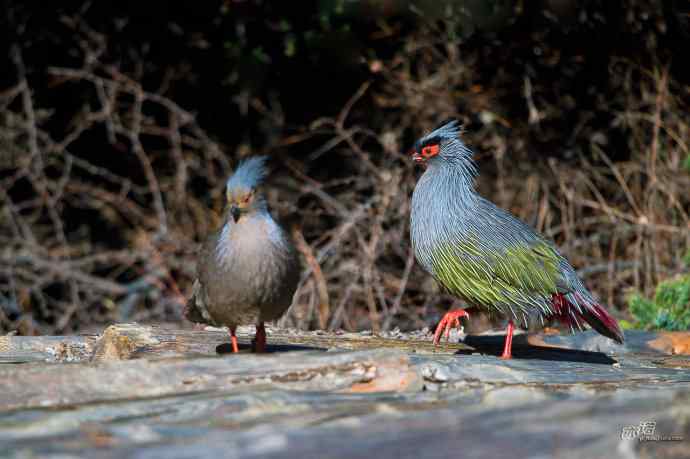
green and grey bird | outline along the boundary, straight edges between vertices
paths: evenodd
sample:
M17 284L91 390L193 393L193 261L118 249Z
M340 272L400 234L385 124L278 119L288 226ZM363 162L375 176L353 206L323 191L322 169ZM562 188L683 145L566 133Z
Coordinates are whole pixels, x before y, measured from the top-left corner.
M586 323L603 335L622 344L623 334L617 322L599 303L578 277L574 269L553 244L523 222L478 194L474 187L474 179L478 173L471 150L461 141L459 124L454 120L442 125L415 143L413 160L427 165L413 192L411 218L411 240L417 261L449 292L471 306L509 319L503 356L510 359L514 321L527 326L530 318L557 319L574 329L583 329ZM470 316L464 309L457 309L447 313L437 327L433 342L438 343L443 333L460 324L459 318Z
M184 312L185 317L192 322L203 323L215 326L229 326L233 352L239 352L235 333L237 325L256 324L255 348L257 352L265 352L266 338L264 322L278 319L290 306L299 281L300 267L297 252L286 234L269 213L265 199L258 189L264 179L266 156L249 158L242 162L227 183L226 190L227 206L225 210L222 227L205 241L197 265L197 278L193 285L193 290Z

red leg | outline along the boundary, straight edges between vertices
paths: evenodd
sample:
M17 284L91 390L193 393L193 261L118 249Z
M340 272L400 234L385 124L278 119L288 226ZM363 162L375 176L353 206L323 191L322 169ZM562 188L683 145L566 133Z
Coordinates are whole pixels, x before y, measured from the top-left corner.
M463 309L455 309L446 313L436 328L433 342L437 346L440 342L441 337L445 330L446 341L448 341L451 329L455 327L459 328L461 327L460 320L461 317L465 317L469 318L469 313Z
M231 327L229 330L231 338L232 351L233 353L237 353L239 352L237 339L236 334L236 327Z
M266 352L266 333L264 323L260 322L256 327L255 344L255 353L262 353Z
M514 326L513 321L509 320L507 329L503 353L500 358L506 360L512 358L512 342Z

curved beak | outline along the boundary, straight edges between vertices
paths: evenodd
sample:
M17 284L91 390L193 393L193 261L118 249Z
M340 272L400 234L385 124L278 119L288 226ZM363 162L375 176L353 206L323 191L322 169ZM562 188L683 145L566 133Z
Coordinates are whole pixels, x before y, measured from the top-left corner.
M417 163L422 163L424 160L424 158L419 154L420 153L415 151L413 155L412 154L412 159Z
M238 206L234 205L231 205L230 210L230 214L232 217L234 222L237 223L241 215L241 210Z

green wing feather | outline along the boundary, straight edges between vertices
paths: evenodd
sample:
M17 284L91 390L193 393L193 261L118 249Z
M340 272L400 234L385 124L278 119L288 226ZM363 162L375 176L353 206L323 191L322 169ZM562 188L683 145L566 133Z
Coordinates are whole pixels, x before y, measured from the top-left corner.
M532 242L514 243L498 250L480 246L478 235L466 235L452 244L437 247L433 256L435 276L439 282L452 293L461 297L473 304L501 310L515 306L527 313L530 305L549 310L551 296L558 291L560 256L549 243L541 239L536 239Z

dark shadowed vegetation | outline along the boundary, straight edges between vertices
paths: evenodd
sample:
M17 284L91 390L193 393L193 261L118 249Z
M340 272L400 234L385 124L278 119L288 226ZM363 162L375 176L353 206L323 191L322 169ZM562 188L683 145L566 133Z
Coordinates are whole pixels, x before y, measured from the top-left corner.
M219 223L225 181L241 156L269 153L273 172L267 190L271 208L290 228L303 256L304 270L296 301L283 324L302 328L359 329L416 328L431 324L451 302L415 264L409 244L409 201L418 171L407 153L416 136L452 115L461 120L480 167L479 190L556 241L583 278L616 315L642 327L659 320L639 308L661 282L687 270L690 253L690 67L687 56L690 39L690 8L682 1L543 1L539 2L395 0L282 2L228 0L199 2L4 2L2 70L0 77L0 329L24 334L69 333L112 321L178 321L193 278L199 241ZM625 299L637 291L631 316ZM677 313L674 323L688 324L687 314ZM687 300L687 279L677 290Z

